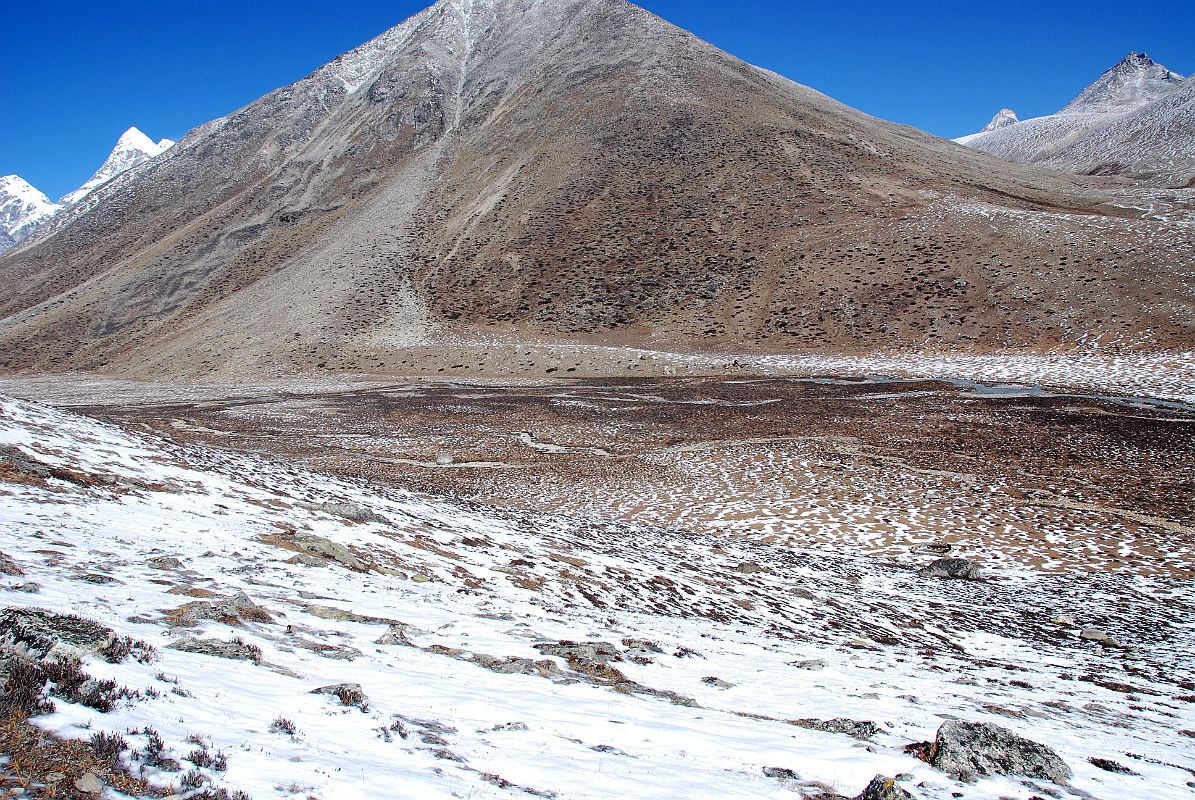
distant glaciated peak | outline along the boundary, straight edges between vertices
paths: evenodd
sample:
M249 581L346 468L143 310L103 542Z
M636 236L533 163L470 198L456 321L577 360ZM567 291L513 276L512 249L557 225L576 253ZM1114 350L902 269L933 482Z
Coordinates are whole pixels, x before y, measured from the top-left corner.
M1002 108L983 129L984 133L1001 129L1016 124L1020 121L1015 112L1011 109L1007 108Z
M1146 53L1133 51L1129 53L1115 65L1103 73L1099 79L1085 89L1059 113L1113 113L1130 111L1154 101L1167 94L1183 82L1183 76L1152 60Z
M166 138L155 142L135 126L125 131L119 138L114 148L98 171L78 189L60 199L61 205L72 205L100 186L132 168L159 155L176 143Z
M60 207L49 200L44 194L19 176L14 175L0 177L0 252L18 243L56 213Z

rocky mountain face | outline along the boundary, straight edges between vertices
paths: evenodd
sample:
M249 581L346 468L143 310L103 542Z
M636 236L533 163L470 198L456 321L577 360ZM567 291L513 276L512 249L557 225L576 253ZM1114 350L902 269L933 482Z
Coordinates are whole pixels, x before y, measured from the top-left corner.
M1043 164L1057 169L1088 174L1124 174L1180 185L1195 178L1195 111L1190 102L1191 91L1182 76L1157 63L1143 53L1133 52L1116 64L1057 113L1020 122L1014 120L992 127L1005 111L979 133L960 138L958 142L1011 161Z
M1176 262L1191 258L1186 238L1092 183L1005 163L910 129L870 118L805 87L744 63L623 0L441 0L434 6L311 74L191 133L174 147L60 215L40 241L0 260L0 365L11 370L100 369L128 374L261 375L311 371L482 373L535 368L509 354L526 340L678 349L849 352L936 347L973 351L1089 345L1155 349L1182 346L1192 303Z

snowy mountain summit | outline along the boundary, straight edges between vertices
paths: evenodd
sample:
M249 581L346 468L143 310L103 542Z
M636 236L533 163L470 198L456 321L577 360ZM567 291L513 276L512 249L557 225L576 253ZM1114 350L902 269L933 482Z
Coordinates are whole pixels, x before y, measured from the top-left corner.
M1013 109L1005 108L999 111L982 131L983 133L994 131L1016 124L1020 121Z
M1183 76L1152 60L1147 54L1140 52L1131 52L1084 90L1058 113L1122 113L1132 111L1157 100L1176 88L1184 81Z
M46 195L19 176L11 175L0 178L0 254L29 236L63 210L72 206L96 189L129 170L161 154L176 142L164 138L156 143L136 127L131 127L123 133L99 170L84 184L54 203Z
M61 207L49 200L44 194L17 175L0 176L0 251L20 241L56 213Z
M1056 113L1017 122L1015 114L1005 108L980 132L954 140L959 143L1016 163L1036 163L1073 172L1096 174L1127 174L1181 185L1195 175L1195 139L1190 81L1141 52L1130 52Z
M162 139L156 143L135 126L125 131L108 157L98 171L83 185L60 200L61 205L73 205L92 191L121 174L159 155L175 143L170 139Z

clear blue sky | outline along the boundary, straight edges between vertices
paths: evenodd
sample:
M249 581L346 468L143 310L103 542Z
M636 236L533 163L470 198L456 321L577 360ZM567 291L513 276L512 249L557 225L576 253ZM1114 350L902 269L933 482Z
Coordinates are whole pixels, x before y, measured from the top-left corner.
M231 111L298 78L430 4L430 0L208 0L202 2L36 0L6 4L0 34L0 174L18 173L54 198L76 188L97 168L123 130L134 124L154 138L179 138L190 128ZM977 130L1002 106L1012 106L1022 118L1055 111L1129 50L1142 50L1183 75L1195 71L1195 0L1140 2L1133 0L1003 0L977 3L906 0L734 0L645 0L639 4L747 61L770 68L870 114L919 127L940 136L957 136Z

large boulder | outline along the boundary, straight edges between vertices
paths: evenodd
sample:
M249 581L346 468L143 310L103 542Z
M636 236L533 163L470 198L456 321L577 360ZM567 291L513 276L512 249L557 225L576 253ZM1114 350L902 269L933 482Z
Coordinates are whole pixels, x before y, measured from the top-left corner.
M54 651L64 646L70 650L97 653L111 646L116 638L115 632L110 628L93 621L72 615L62 615L47 611L29 608L10 607L0 610L0 637L8 646L22 648L38 659L47 657Z
M932 577L948 579L971 580L981 580L981 569L978 564L961 558L940 558L919 570L919 574L924 577Z
M1051 781L1064 786L1073 772L1057 753L1047 746L1022 737L1007 729L990 723L950 720L940 726L930 752L929 763L960 781L970 782L992 775L1019 775Z

